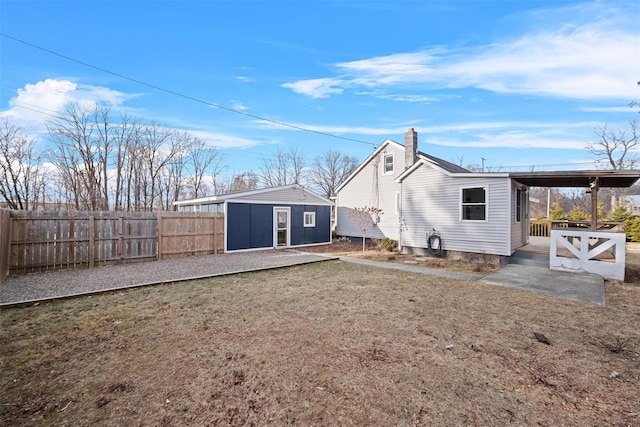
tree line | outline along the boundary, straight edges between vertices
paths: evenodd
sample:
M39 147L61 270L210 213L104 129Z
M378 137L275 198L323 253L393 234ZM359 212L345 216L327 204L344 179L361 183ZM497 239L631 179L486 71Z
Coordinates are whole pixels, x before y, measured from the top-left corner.
M258 170L235 171L228 174L222 151L190 133L127 115L114 113L109 106L69 104L47 123L48 148L42 149L18 126L6 118L0 120L0 201L9 208L19 210L42 209L140 211L171 210L173 201L256 189L294 184L306 185L326 198L333 196L337 187L357 168L358 160L333 149L315 157L311 163L306 161L302 149L294 145L276 151L272 156L264 158ZM595 129L596 141L584 147L606 169L632 169L637 166L638 132L637 121L631 120L627 129L611 129L606 125ZM590 210L590 197L581 189L530 188L530 195L540 203L531 203L531 218L547 217L547 200L555 201L567 214L573 211L577 215ZM630 189L601 189L599 194L605 216L611 214L614 208L611 200L620 200L626 194L639 193L635 185ZM467 165L471 171L485 171L485 166ZM487 172L497 171L486 167Z
M329 151L314 158L312 164L307 164L300 149L292 146L285 150L278 150L271 158L264 158L260 170L235 171L229 175L225 173L224 155L219 149L190 133L124 114L115 114L109 106L96 104L91 106L69 104L47 124L48 148L40 149L31 137L22 132L22 128L6 118L0 120L0 199L9 209L30 210L36 209L140 211L171 210L173 201L256 189L262 186L268 187L295 184L309 186L327 198L333 195L336 188L358 165L357 159L337 151Z

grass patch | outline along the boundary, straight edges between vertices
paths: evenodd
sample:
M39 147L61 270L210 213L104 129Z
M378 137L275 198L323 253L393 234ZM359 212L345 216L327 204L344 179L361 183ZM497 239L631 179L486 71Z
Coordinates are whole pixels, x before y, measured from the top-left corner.
M607 282L607 307L597 307L516 290L333 261L292 268L142 288L0 311L0 424L7 425L382 425L634 425L640 422L637 389L640 378L640 287L625 283ZM552 345L540 344L533 334L537 332L548 337Z

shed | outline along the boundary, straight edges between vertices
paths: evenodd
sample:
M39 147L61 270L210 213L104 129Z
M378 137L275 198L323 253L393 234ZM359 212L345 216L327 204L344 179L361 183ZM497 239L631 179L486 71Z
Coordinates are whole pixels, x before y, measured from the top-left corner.
M299 185L295 184L287 186L268 188L188 200L177 201L173 203L178 211L211 212L224 212L225 252L229 252L310 246L331 243L331 218L332 202Z

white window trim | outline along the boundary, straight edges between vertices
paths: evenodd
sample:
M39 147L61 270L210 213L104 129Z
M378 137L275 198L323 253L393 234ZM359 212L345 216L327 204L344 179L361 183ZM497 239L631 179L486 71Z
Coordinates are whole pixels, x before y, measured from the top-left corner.
M306 228L315 227L316 225L316 212L306 212L305 210L303 219L304 227ZM307 220L308 216L311 220L311 223L307 223Z
M516 188L515 201L515 210L514 208L515 223L521 223L522 221L523 211L524 191L520 188ZM518 196L520 196L520 202L518 206L518 203Z
M484 185L485 186L470 186L460 187L459 206L460 207L459 214L459 220L462 222L489 222L489 190L488 186ZM485 205L485 220L468 219L464 219L464 205L463 200L464 190L469 189L474 189L477 188L482 188L485 192L485 204L478 203L474 205Z
M389 153L387 154L383 154L383 163L382 161L383 174L387 175L388 174L393 174L395 169L395 158L394 153ZM390 171L386 171L386 158L391 156L392 160L392 167Z

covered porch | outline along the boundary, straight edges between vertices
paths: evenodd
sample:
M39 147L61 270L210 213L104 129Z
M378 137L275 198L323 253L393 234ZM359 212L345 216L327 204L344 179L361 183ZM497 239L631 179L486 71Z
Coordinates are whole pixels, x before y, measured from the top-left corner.
M517 252L533 253L548 255L549 269L579 273L594 273L606 278L624 280L626 235L620 225L601 222L597 219L598 193L599 188L612 187L623 188L632 186L640 177L640 171L569 171L567 172L543 172L511 173L510 176L517 181L529 187L546 187L585 188L587 193L591 193L591 221L561 224L557 226L551 226L547 237L529 236L528 243L517 249Z

